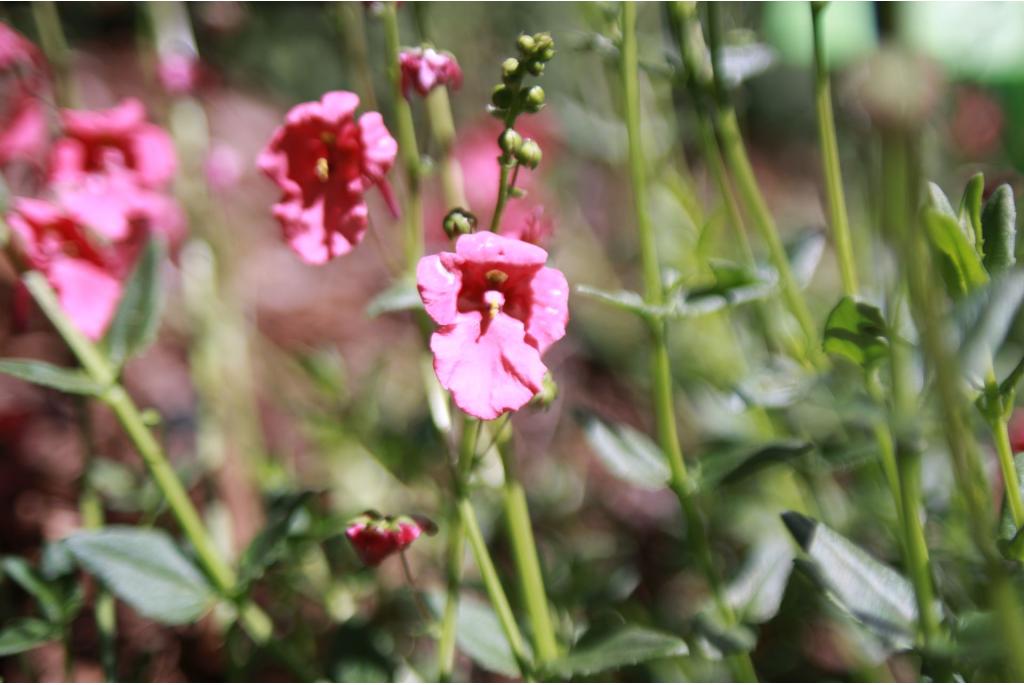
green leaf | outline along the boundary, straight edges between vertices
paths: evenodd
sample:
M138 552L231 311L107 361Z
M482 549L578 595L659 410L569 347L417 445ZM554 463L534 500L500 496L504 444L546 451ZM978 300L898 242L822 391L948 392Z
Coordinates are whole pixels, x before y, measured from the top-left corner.
M806 553L810 561L809 567L813 576L839 605L878 637L895 649L909 648L913 645L917 620L917 609L914 591L909 581L894 570L878 561L859 547L823 524L795 512L787 512L782 515L783 520L793 537Z
M973 175L966 185L959 209L958 217L962 226L969 227L974 236L974 244L982 248L978 251L983 255L988 253L989 249L983 232L982 219L982 207L984 187L984 175L980 172Z
M954 219L958 218L958 214L954 210L946 194L938 185L933 182L928 182L928 195L927 202L928 206Z
M62 607L60 599L56 590L36 573L28 562L20 557L8 556L0 560L0 568L5 576L15 582L34 598L46 617L52 622L60 622L62 615Z
M396 281L387 288L376 295L367 306L366 313L369 318L375 318L383 314L404 311L423 310L423 304L418 292L416 283L410 279L404 278Z
M0 629L0 657L4 657L22 653L58 638L60 634L59 627L51 623L35 618L20 618L12 621Z
M591 640L586 637L565 656L551 665L552 672L567 680L579 676L589 676L616 669L655 660L688 655L688 648L685 642L678 637L639 626L624 626L607 635Z
M785 247L794 277L800 287L807 287L817 269L825 250L826 242L824 233L819 230L813 229L804 231L788 242Z
M924 210L923 220L932 244L947 259L951 268L948 278L954 278L955 282L947 284L953 293L964 294L969 293L988 282L988 275L977 252L956 217L932 208L928 208Z
M984 265L990 274L994 276L1014 266L1015 262L1016 236L1016 212L1012 188L1006 183L997 188L985 203L981 211L980 224L983 234L985 258Z
M104 338L103 343L111 362L118 367L131 357L139 353L155 339L159 325L162 306L162 291L161 268L164 256L163 243L154 237L147 244L141 255L125 288L112 322Z
M239 566L240 583L247 584L260 577L267 568L287 555L291 538L308 533L310 526L310 518L306 506L316 494L311 491L285 494L270 505L266 525L253 539L243 554Z
M646 435L628 426L621 424L611 424L593 415L588 415L583 418L583 426L586 439L605 467L611 474L624 481L638 487L650 490L660 490L666 487L670 478L670 471L663 453Z
M462 594L459 599L458 613L456 623L456 640L458 648L486 671L510 678L517 678L521 677L519 668L506 639L499 620L488 604L471 595ZM440 593L431 593L427 598L435 614L440 614L445 602L445 596ZM528 658L532 658L528 645L524 645Z
M767 267L757 270L725 260L712 260L710 265L713 278L709 284L692 288L688 291L680 291L671 302L671 314L681 318L708 314L725 308L768 297L776 288L777 280L775 272Z
M577 293L611 305L622 310L637 314L644 318L659 317L665 313L662 309L648 305L640 294L632 291L623 290L617 291L608 291L586 285L579 285L575 287Z
M777 464L795 462L807 454L815 447L810 442L793 439L761 444L738 443L718 445L702 455L700 462L700 489L705 492L711 492L720 485L736 483L764 469Z
M0 361L0 372L35 384L73 394L94 395L100 395L104 390L103 386L93 381L83 372L79 370L61 367L42 361L26 359L5 359Z
M842 356L865 369L888 355L887 325L879 309L869 304L857 301L849 297L843 297L829 315L826 323L824 337L824 348L828 353Z
M753 547L743 568L725 589L725 598L729 605L733 607L740 621L756 624L765 623L775 616L779 609L793 564L792 552L788 541L781 535L761 540Z
M1024 298L1024 269L1015 268L1000 274L991 283L958 302L953 312L953 320L956 326L954 348L958 350L962 373L970 380L979 382L987 371L989 363L1004 340Z
M79 532L67 538L68 548L83 567L96 576L119 598L132 606L142 615L168 625L187 623L196 620L210 608L215 598L207 580L181 552L171 538L164 531L123 526L111 526L100 530Z

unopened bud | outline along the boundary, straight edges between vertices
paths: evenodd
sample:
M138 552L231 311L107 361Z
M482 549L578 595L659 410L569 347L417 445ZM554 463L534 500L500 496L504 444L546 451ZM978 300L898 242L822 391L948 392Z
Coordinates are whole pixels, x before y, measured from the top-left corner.
M515 158L521 165L531 169L537 168L542 158L542 151L538 143L531 139L525 139L515 153Z
M535 44L535 51L542 52L554 48L554 41L550 34L545 32L536 34L533 37Z
M500 109L506 109L511 105L513 95L511 90L503 84L498 84L492 92L491 101L494 106Z
M459 207L450 210L443 220L443 229L450 239L454 239L461 235L473 233L477 225L477 218L473 213L465 209Z
M558 386L549 372L544 375L540 391L532 399L531 404L542 409L547 409L554 402L558 395Z
M517 47L523 54L528 56L532 54L536 47L534 37L524 34L517 39Z
M507 128L499 135L498 144L500 148L505 155L515 155L523 143L523 140L520 134L512 128Z
M545 93L542 87L536 85L529 88L524 95L524 107L528 112L535 113L539 111L543 106L545 99Z
M504 79L511 79L517 74L520 64L519 60L511 56L502 63L502 74Z
M542 62L538 61L529 61L527 68L531 75L536 76L540 76L544 73L545 66Z

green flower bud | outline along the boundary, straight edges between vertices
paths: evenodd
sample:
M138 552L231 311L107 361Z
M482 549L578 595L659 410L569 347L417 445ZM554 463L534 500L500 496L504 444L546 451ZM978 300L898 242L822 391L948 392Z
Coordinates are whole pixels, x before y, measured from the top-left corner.
M494 106L501 109L507 109L512 103L513 94L509 88L503 84L498 84L492 92L491 100Z
M511 56L502 63L502 74L504 79L508 80L516 76L520 65L519 60Z
M534 38L526 34L521 34L517 40L517 47L524 55L529 56L534 52L536 45Z
M527 66L528 71L535 76L540 76L544 73L545 66L542 62L538 61L530 61Z
M522 165L530 169L535 169L539 164L542 158L542 151L538 143L532 139L526 138L522 143L514 154L517 161Z
M544 32L536 34L533 37L535 44L535 51L539 53L549 49L553 49L554 45L553 39L549 33Z
M505 155L515 155L523 143L523 139L518 132L511 128L507 128L499 135L498 144L500 148Z
M524 101L524 107L528 112L535 113L539 111L543 106L545 99L545 93L542 87L536 85L531 87L525 92L523 97Z
M538 53L538 59L544 62L550 61L554 57L556 53L555 49L553 47L549 47Z
M542 382L541 389L531 400L532 405L542 409L547 409L554 401L557 397L559 391L558 386L549 372L544 375Z
M473 233L475 231L478 221L473 213L460 207L449 210L443 221L443 229L450 239L455 239L460 235Z

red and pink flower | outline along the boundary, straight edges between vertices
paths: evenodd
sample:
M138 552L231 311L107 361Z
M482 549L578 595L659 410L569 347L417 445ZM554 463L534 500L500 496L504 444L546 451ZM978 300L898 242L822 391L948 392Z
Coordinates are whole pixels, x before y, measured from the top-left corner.
M422 517L401 516L397 517L384 516L374 511L367 511L347 524L345 534L363 563L369 566L376 566L388 557L407 548L424 533L431 535L437 530L433 523Z
M46 112L42 98L48 82L47 71L41 53L31 42L5 24L0 21L0 167L4 167L15 161L27 162L39 168L44 165L49 136Z
M564 336L568 317L568 285L562 272L545 266L548 252L532 244L488 232L460 236L455 250L421 258L417 271L418 289L428 314L440 326L431 339L435 371L442 386L451 392L457 406L467 414L487 421L523 407L541 388L546 369L540 358L550 345Z
M172 180L176 167L176 156L170 136L161 128L147 121L145 108L139 100L130 98L107 110L64 110L61 116L64 128L64 137L56 143L51 162L51 179L56 182L75 182L88 173L105 172L114 164L132 171L140 186L153 189L162 189Z
M360 100L354 93L343 91L326 93L319 102L302 103L292 108L259 157L258 166L283 190L283 197L274 207L274 214L281 225L287 242L307 263L320 264L348 252L361 241L368 225L368 209L363 196L373 186L379 186L389 203L393 204L385 176L394 163L398 147L397 143L387 130L379 113L369 111L356 119L354 114Z
M41 272L52 285L65 312L82 333L94 340L100 339L112 320L122 289L117 267L110 257L91 243L85 231L69 214L49 202L26 198L18 198L6 219L28 266Z
M406 98L410 98L412 89L424 97L435 87L446 86L454 90L461 87L463 76L455 56L445 51L439 51L428 47L407 49L402 51L399 56L401 72L402 91Z

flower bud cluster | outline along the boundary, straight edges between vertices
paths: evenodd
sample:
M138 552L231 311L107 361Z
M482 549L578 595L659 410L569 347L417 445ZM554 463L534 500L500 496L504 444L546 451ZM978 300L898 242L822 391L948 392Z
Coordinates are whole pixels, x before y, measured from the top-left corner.
M496 85L492 93L490 112L505 122L506 127L499 137L498 144L502 153L499 161L505 165L518 164L530 169L536 168L541 161L542 151L538 143L531 139L524 139L514 128L516 118L523 113L538 113L545 105L545 92L540 85L525 86L524 81L527 76L539 76L543 74L545 66L555 55L554 42L549 33L538 33L533 35L521 34L517 40L518 57L509 57L501 64L502 82Z

